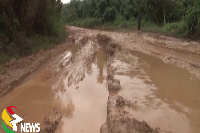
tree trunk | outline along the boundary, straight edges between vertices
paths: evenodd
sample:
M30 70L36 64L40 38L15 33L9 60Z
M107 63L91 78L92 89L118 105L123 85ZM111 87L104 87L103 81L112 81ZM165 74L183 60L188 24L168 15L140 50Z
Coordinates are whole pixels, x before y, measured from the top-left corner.
M158 20L156 16L156 14L157 13L153 12L154 17L156 21L156 24L158 24Z
M164 26L166 23L166 14L164 10Z

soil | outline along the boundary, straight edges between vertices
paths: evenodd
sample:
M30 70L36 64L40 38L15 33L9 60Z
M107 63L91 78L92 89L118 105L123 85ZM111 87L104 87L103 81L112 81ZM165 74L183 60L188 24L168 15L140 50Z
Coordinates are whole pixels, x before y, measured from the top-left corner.
M198 95L200 86L200 43L168 37L158 34L135 32L113 32L92 30L69 26L67 29L69 36L66 42L51 49L38 52L37 54L22 58L17 60L13 59L1 66L0 75L0 96L1 110L11 105L17 106L22 111L21 114L25 122L40 122L42 127L40 132L63 133L67 132L74 133L91 133L95 132L108 133L170 133L168 132L196 133L200 130L199 126L200 116L198 112L200 111L200 99ZM0 131L4 129L0 125Z
M39 70L42 65L49 61L53 61L57 55L58 56L61 52L62 53L68 49L70 45L70 43L64 43L49 50L45 50L45 51L42 50L37 53L37 54L22 58L18 59L19 60L13 59L12 59L6 63L0 66L0 97L2 97L11 91L11 90L17 86L18 86L24 81L26 81L29 76L33 73Z

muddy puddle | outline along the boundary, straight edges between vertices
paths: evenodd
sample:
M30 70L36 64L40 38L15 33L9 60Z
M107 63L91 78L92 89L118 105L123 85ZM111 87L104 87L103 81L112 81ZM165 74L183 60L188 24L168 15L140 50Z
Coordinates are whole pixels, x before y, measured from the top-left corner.
M19 109L20 113L18 113L19 116L23 118L23 122L28 123L39 123L42 125L45 115L49 114L54 107L53 101L54 99L51 89L51 85L46 82L47 78L51 75L50 71L46 70L47 71L43 71L38 75L20 86L16 88L8 94L4 96L4 97L0 99L0 109L1 111L7 107L10 106L15 106ZM15 110L14 112L16 113L19 111ZM19 132L20 128L18 128Z
M60 88L52 91L52 86L47 81L48 78L52 76L51 71L44 70L34 77L20 86L16 88L4 97L0 99L0 110L4 109L8 106L15 106L19 108L20 112L19 116L23 118L26 123L42 123L45 116L50 113L52 109L57 108L60 110L63 116L59 125L58 126L56 133L99 133L102 125L106 122L107 116L107 105L109 93L107 89L107 70L106 66L107 62L106 56L102 51L92 52L96 50L91 41L83 46L78 44L71 46L70 51L66 51L58 60L58 63L55 70L57 71L59 78L54 80ZM127 104L123 109L133 117L140 121L146 121L150 126L154 128L158 127L162 130L175 133L198 133L200 130L200 96L200 81L187 71L172 65L164 63L160 59L135 51L130 51L126 54L120 54L115 57L111 65L115 68L115 73L114 78L119 80L122 89L119 91L117 95L121 95L129 105Z
M64 108L68 111L64 112L64 116L61 121L60 125L58 126L57 133L68 133L66 132L73 133L99 133L100 131L100 127L106 122L107 112L107 106L108 92L106 86L106 57L103 53L102 51L98 51L95 55L93 61L93 63L87 67L87 69L85 73L85 78L81 81L78 83L73 84L69 86L68 85L68 78L64 79L64 88L67 89L63 92L59 91L56 95L56 99L59 99L61 106L66 107Z
M23 122L28 123L40 123L40 127L42 127L44 120L45 116L49 115L53 109L59 109L65 113L62 114L66 114L68 115L72 112L73 106L71 107L72 104L69 104L69 102L65 101L62 102L67 103L65 108L61 107L55 99L55 95L53 91L52 92L52 87L51 82L47 81L53 76L52 70L50 70L46 68L47 69L43 69L36 73L27 80L23 82L23 84L18 87L15 88L9 93L0 99L0 110L2 111L9 106L15 106L19 109L20 113L18 113L18 111L14 109L14 112L18 114L22 119L23 117ZM63 55L62 54L58 60L58 64L62 64L62 66L66 65L69 61L81 47L80 45L73 45L70 50L72 51L66 51ZM18 127L18 132L20 132L20 127ZM65 109L67 108L68 110Z
M169 64L167 64L156 58L136 51L129 51L136 60L128 60L124 58L119 58L114 61L113 66L117 69L115 78L120 80L120 82L122 89L118 94L122 96L127 100L133 103L133 107L127 107L125 108L132 116L141 121L144 120L151 126L155 128L159 127L163 130L170 131L174 133L198 133L200 130L200 96L199 98L200 90L200 81L197 79L187 71L185 70Z

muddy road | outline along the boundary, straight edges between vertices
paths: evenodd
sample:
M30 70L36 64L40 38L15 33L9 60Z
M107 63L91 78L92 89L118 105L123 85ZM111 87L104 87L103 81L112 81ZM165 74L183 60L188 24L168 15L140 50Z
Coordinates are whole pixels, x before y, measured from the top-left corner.
M34 123L41 123L41 132L46 133L50 132L59 133L199 133L200 129L200 43L182 40L151 33L129 32L120 31L112 32L86 29L74 27L66 27L68 31L69 35L66 42L49 50L41 51L35 55L15 60L13 59L7 63L1 66L0 77L0 110L4 109L8 106L17 106L21 111L19 115L24 119L23 122ZM2 126L0 126L0 132L3 132Z

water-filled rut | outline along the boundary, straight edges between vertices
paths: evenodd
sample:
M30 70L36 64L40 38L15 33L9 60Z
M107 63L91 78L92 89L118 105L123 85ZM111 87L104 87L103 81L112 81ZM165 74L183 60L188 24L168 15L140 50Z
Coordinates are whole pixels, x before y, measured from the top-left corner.
M77 84L73 84L70 86L66 85L68 84L68 78L64 79L64 88L67 90L64 92L60 92L56 93L56 96L63 100L60 101L64 101L63 104L70 102L71 106L68 106L68 108L74 108L72 109L71 110L71 115L67 115L63 117L57 131L59 133L64 133L68 132L73 133L95 133L99 132L102 124L106 122L107 110L107 105L108 91L106 87L106 58L102 51L99 51L95 53L95 55L92 64L88 66L86 70L84 79ZM60 104L62 105L60 106L66 106L64 105Z
M200 92L200 84L199 79L196 78L187 71L183 69L170 64L166 64L161 60L155 57L151 56L135 51L129 50L130 55L123 55L119 54L114 60L112 65L116 70L115 74L115 78L119 80L121 84L122 89L119 91L118 95L122 96L124 99L133 104L132 106L125 106L124 110L128 112L135 118L141 121L144 120L151 126L155 128L158 127L165 132L170 131L174 133L198 133L200 129L199 127L200 123L200 100L199 96Z
M20 115L25 120L22 122L40 122L41 126L47 128L41 131L46 131L60 133L119 133L164 133L198 133L200 130L200 80L186 70L171 64L167 64L155 56L148 55L141 52L130 50L131 47L123 47L122 42L118 40L117 33L109 37L111 33L105 31L106 35L102 35L100 31L85 30L80 28L72 27L68 29L71 33L69 37L69 48L55 57L55 59L48 62L20 85L0 99L0 111L9 106L14 106L18 107L20 111ZM62 116L50 125L46 126L51 119L48 121L44 121L55 107ZM120 34L121 39L125 37ZM2 127L0 127L0 132L2 131ZM127 34L127 37L132 35Z

